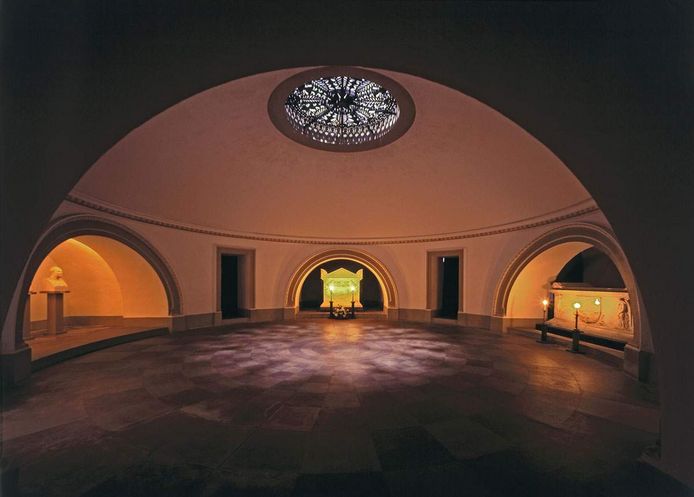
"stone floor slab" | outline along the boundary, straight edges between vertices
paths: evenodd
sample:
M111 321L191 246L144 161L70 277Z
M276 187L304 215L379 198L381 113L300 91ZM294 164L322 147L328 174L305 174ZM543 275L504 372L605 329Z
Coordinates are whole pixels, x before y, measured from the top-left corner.
M656 441L658 420L657 391L634 380L618 368L586 356L574 356L554 347L541 347L529 338L447 326L357 320L346 323L311 321L257 324L146 339L118 346L39 370L23 385L3 395L3 448L9 473L19 476L14 494L51 496L177 495L215 497L230 495L355 495L596 496L687 495L667 477L636 462L643 449Z

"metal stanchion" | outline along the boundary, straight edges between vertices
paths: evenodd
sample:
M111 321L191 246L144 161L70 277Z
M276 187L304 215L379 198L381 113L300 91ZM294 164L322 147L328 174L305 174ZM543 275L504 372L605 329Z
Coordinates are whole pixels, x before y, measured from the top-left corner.
M546 344L550 343L547 337L547 330L546 319L548 302L547 298L542 301L543 309L543 318L541 328L541 335L540 340L536 341L539 343Z
M570 352L579 354L583 354L584 352L580 350L580 332L578 328L579 311L581 304L576 301L573 305L575 312L575 324L574 329L572 333L572 344L570 349L566 349Z

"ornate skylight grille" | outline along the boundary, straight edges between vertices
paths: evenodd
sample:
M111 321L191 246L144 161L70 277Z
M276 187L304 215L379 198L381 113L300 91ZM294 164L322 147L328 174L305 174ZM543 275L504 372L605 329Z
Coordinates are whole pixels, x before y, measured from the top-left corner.
M347 76L316 79L303 84L295 89L286 99L285 108L288 120L296 130L319 142L338 145L358 144L375 140L389 132L400 116L400 109L395 99L388 90L373 82L366 79L357 79Z

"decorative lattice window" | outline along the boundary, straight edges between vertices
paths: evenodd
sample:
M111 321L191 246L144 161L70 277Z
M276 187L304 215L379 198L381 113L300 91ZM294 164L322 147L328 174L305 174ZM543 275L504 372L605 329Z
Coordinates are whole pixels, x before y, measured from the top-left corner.
M311 80L295 88L286 99L285 106L287 118L292 126L298 131L316 141L329 144L344 145L360 144L381 138L391 130L400 116L400 109L393 95L379 84L364 78L355 78L348 76L333 76Z

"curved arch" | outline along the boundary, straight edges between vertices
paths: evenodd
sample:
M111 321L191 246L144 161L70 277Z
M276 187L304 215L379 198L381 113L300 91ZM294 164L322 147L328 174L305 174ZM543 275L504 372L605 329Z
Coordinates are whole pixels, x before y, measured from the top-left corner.
M620 246L612 232L598 225L586 223L575 223L548 231L522 249L510 263L505 270L498 284L494 295L493 314L498 317L505 317L507 313L510 294L515 282L523 270L530 262L550 248L563 244L573 242L581 242L589 244L597 248L606 254L616 266L635 304L633 308L634 328L634 341L640 341L643 322L645 318L641 308L641 303L637 283L626 256Z
M15 343L21 343L23 339L23 315L28 291L35 273L41 263L57 245L71 238L87 235L96 235L112 239L122 243L136 252L147 261L154 270L161 281L165 291L168 304L168 312L170 316L181 314L181 293L179 284L171 267L161 254L139 234L129 228L109 220L89 215L70 215L56 219L44 233L31 255L26 267L20 290L15 329Z
M341 259L350 260L362 264L372 271L381 285L384 297L384 310L398 308L398 297L395 282L387 267L380 261L366 252L352 249L333 249L314 255L304 262L294 271L287 286L287 291L285 299L285 306L289 308L298 308L300 294L305 280L311 271L321 264L334 260Z

